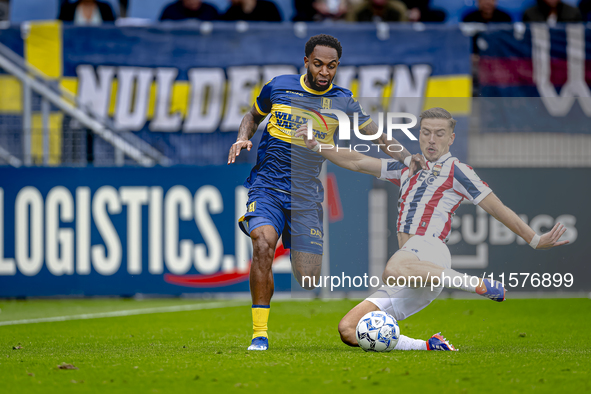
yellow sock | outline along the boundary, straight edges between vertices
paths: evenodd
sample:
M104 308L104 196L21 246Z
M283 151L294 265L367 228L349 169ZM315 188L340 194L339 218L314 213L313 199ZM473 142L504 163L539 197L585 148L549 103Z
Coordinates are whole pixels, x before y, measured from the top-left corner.
M267 325L270 309L270 305L252 305L253 328L254 332L253 335L253 339L257 337L264 337L268 338L267 329L268 329Z

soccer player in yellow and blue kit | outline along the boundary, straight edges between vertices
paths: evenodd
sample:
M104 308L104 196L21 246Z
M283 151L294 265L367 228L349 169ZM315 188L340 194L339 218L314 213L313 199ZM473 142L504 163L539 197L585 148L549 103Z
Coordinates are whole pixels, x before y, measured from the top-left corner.
M258 147L257 161L244 185L250 190L246 213L240 220L240 228L251 238L253 246L253 257L250 272L250 286L252 299L253 337L249 350L268 350L267 324L274 287L272 267L276 245L281 235L285 247L291 249L292 272L301 286L303 276L319 278L323 251L322 228L322 203L324 196L322 184L318 178L324 158L320 155L307 149L303 140L295 136L295 132L302 123L313 121L315 138L324 144L334 145L333 137L338 125L337 117L328 114L320 115L320 110L334 108L349 114L357 113L358 127L363 134L375 135L379 128L363 111L350 91L332 84L343 51L340 43L335 37L321 34L310 38L306 44L304 62L308 72L304 75L284 75L276 77L264 85L252 108L244 117L240 126L237 140L229 151L228 164L234 163L241 150L253 148L251 140L261 121L270 114L269 120ZM389 145L399 145L395 139L387 140L384 134L374 141L391 157L402 162L411 155L405 148L400 152L390 152Z

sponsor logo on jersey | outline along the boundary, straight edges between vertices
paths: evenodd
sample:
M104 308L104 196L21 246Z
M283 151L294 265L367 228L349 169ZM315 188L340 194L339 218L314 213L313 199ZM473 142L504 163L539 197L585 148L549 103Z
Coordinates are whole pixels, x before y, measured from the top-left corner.
M442 163L436 163L436 164L433 169L432 172L434 176L439 176L440 172L441 174L442 165L443 167Z
M286 90L286 93L298 95L303 97L304 95L303 93L292 91L288 90L287 92Z
M322 237L322 233L321 230L313 229L310 230L310 235Z

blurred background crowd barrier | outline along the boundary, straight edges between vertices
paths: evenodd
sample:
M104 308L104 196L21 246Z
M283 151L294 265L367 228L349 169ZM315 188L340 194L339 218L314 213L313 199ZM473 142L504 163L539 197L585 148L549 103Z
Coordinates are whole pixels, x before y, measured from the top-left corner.
M233 21L237 20L283 22L297 21L312 22L336 21L357 22L375 21L394 22L434 22L452 24L463 22L537 22L546 21L550 23L590 21L591 5L589 0L267 0L62 0L1 0L0 17L18 23L25 21L57 19L85 23L81 17L76 18L76 8L82 2L86 8L89 3L98 4L101 18L89 17L87 23L114 22L125 24L149 23L161 20L176 21L189 19L210 21L217 20Z
M156 23L167 1L110 2L115 22L90 27L51 19L67 13L60 1L11 1L9 19L0 29L0 297L63 295L112 295L247 292L251 241L238 231L236 220L245 212L246 190L241 186L257 156L255 150L240 156L238 165L226 166L228 147L235 141L239 123L264 83L277 75L303 72L304 44L310 36L322 33L337 36L344 48L335 83L350 89L357 98L375 98L368 112L409 112L417 115L425 108L442 105L458 120L452 154L473 166L504 201L541 234L558 221L565 222L572 245L553 252L534 252L508 232L506 228L474 207L462 207L453 222L449 244L457 269L493 272L573 273L573 287L537 287L530 284L513 291L589 291L583 279L588 272L582 238L589 232L584 219L589 217L587 180L591 178L591 62L591 28L583 23L521 23L521 15L536 2L497 1L517 24L458 23L479 5L470 1L433 1L422 18L444 16L443 23L412 22L412 7L406 7L406 24L383 21L350 24L345 13L305 17L303 2L275 1L283 21L302 20L294 23L219 22L231 2L213 1L219 15L215 20ZM331 275L380 275L386 260L397 248L395 233L397 189L391 185L328 165L326 241ZM275 267L277 292L291 289L288 251L278 248ZM418 144L404 142L411 152L418 152Z

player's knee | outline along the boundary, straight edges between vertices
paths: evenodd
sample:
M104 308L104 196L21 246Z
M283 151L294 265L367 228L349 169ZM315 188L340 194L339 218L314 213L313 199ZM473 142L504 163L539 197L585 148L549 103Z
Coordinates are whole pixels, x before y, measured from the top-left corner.
M358 346L357 340L355 334L356 324L352 322L346 316L339 322L338 329L342 342L349 346Z
M261 236L253 240L253 247L254 251L258 256L273 257L274 255L274 248L270 240L263 236Z

